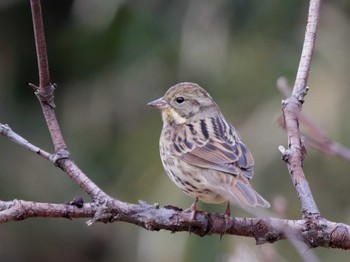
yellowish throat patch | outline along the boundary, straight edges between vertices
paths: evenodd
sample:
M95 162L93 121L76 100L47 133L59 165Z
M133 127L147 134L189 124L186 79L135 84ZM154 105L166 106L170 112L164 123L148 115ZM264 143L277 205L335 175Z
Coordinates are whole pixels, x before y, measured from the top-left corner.
M178 114L172 107L167 107L169 108L164 109L162 113L163 121L166 122L175 122L177 124L184 124L186 122L186 118L183 117Z

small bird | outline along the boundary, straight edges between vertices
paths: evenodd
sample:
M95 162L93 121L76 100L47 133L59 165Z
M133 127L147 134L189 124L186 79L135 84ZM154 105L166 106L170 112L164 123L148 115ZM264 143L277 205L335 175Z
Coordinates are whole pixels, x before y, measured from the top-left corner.
M233 126L226 121L219 108L210 95L196 83L184 82L172 86L162 97L147 104L161 110L162 114L163 126L160 138L160 155L163 166L170 179L184 192L195 199L191 207L193 220L195 218L196 206L198 200L208 203L218 204L227 201L228 203L224 218L230 216L230 203L236 204L244 208L253 208L259 206L267 209L271 205L253 189L250 182L253 176L254 161L252 155Z

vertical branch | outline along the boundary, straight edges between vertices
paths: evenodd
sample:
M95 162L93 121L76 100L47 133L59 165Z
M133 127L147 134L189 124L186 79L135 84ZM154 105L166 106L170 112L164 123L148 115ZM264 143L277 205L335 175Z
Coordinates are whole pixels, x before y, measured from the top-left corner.
M311 0L309 5L308 18L305 35L303 47L298 69L296 79L294 86L292 95L297 97L301 94L305 92L307 87L307 82L310 69L311 61L316 39L317 27L319 19L320 0Z
M305 152L301 139L299 127L299 115L301 111L305 96L308 90L307 83L316 36L320 5L320 0L310 0L307 24L302 52L297 74L295 83L292 94L287 100L283 101L282 106L288 138L288 145L289 149L283 152L283 159L286 161L290 175L297 192L299 200L301 203L302 211L306 217L314 214L319 215L319 211L313 197L307 181L304 174L302 164Z
M46 49L45 37L42 16L40 0L31 0L31 7L34 31L35 42L37 54L38 67L39 73L39 86L31 85L34 88L36 96L37 96L40 102L43 112L56 152L63 150L66 150L66 146L54 112L55 105L54 102L54 93L55 85L51 84L50 80L48 60Z
M44 32L40 0L31 0L31 5L33 24L35 40L37 56L38 60L39 80L39 87L42 88L50 85L50 79L49 72L48 59L46 49L45 35Z

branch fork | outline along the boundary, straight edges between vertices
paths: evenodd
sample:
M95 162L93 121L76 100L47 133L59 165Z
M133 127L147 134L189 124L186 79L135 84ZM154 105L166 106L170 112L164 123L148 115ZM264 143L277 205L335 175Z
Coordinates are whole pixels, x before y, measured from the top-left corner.
M46 103L53 109L55 109L54 96L54 92L57 86L57 84L55 83L51 83L48 85L44 87L39 87L31 83L29 83L29 87L30 85L33 89L35 94L41 103Z
M66 159L70 159L71 155L70 157L70 152L66 149L59 149L58 151L50 156L50 161L52 161L55 165L56 166L60 166L59 161L60 160Z

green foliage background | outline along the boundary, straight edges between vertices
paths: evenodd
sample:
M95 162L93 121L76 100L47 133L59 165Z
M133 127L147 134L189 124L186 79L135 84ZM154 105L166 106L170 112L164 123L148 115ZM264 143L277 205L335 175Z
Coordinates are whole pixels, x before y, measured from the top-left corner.
M173 1L95 1L91 0L59 1L44 0L42 4L47 41L51 79L59 85L55 94L58 118L69 149L78 165L107 193L122 200L136 203L139 199L151 203L168 204L186 208L193 201L177 189L166 176L159 159L158 140L162 124L159 113L147 107L146 103L161 96L173 84L183 81L197 82L208 90L220 106L224 114L237 128L255 156L256 167L253 185L276 208L284 208L281 217L296 219L301 217L300 206L294 189L277 147L286 144L286 137L274 121L281 111L281 95L276 87L277 77L286 76L292 86L300 56L307 13L307 1L295 0L276 1L238 0L201 1L197 0ZM0 226L0 261L258 261L297 261L301 259L289 241L281 241L273 245L255 246L255 240L227 235L220 241L218 236L198 237L187 233L151 232L126 223L100 224L87 227L84 220L46 219L30 219L21 222L9 223ZM29 1L19 0L1 0L0 8L0 122L9 124L13 129L33 143L52 153L51 141L38 103L28 83L38 83L38 75ZM350 146L349 98L349 83L350 2L345 0L323 1L319 31L309 83L310 89L304 108L305 112L327 133L339 143ZM22 199L44 202L63 203L81 194L89 202L89 197L63 173L46 161L18 147L6 139L0 137L0 200ZM350 224L350 205L348 198L350 179L349 173L350 163L328 156L309 148L305 164L306 175L323 216L331 220ZM347 261L349 252L320 248L313 251L322 261ZM226 207L201 204L203 210L222 213ZM233 216L247 215L238 208L232 208Z

